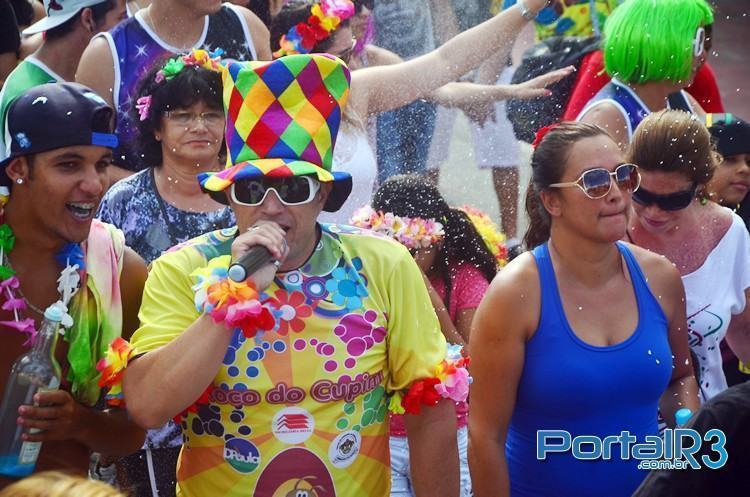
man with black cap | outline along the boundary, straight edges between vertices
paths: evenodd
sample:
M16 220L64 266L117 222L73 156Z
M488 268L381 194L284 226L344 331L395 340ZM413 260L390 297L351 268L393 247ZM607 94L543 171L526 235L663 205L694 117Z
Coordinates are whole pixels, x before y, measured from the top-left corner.
M269 62L229 63L223 72L228 164L224 171L198 175L203 190L233 208L238 226L194 239L154 260L145 289L139 327L132 340L133 360L124 372L123 389L130 416L143 427L158 427L178 413L185 439L177 469L177 494L186 497L315 495L320 496L388 496L390 483L388 412L406 413L415 495L454 497L459 494L455 411L452 403L467 398L469 378L460 351L447 347L419 269L407 249L398 243L352 227L317 223L320 212L339 210L351 192L352 178L348 173L331 171L333 150L349 89L350 73L340 60L323 54L297 54ZM270 258L249 278L229 265L266 250Z
M52 0L44 0L44 5L47 16L24 30L23 35L45 33L44 40L38 50L24 59L8 76L0 93L0 138L0 161L7 156L6 147L8 143L6 139L6 116L9 105L17 97L31 87L51 82L74 81L77 67L82 54L88 43L96 33L110 29L125 16L124 0L67 0L63 2Z
M0 313L1 340L0 355L0 388L4 388L14 361L28 349L28 340L43 319L43 310L55 302L67 300L64 339L58 341L56 356L62 369L62 382L60 390L37 393L33 405L20 407L19 416L25 428L41 430L37 433L27 432L27 440L43 442L36 470L56 469L85 474L89 466L89 452L94 451L114 457L123 456L140 449L145 433L129 420L121 410L102 411L103 400L96 363L104 357L110 343L122 335L128 337L138 325L137 315L146 274L145 263L126 246L121 231L92 218L108 183L107 171L117 139L112 133L112 109L90 89L75 83L54 83L34 87L16 99L8 111L8 128L11 140L9 157L0 163L0 185L5 203L0 234L2 241L2 306Z

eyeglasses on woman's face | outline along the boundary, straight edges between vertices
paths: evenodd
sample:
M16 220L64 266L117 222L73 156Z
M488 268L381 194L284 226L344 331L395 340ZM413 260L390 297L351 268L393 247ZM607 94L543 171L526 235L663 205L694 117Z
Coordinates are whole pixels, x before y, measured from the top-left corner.
M188 111L177 110L175 111L167 111L165 114L168 120L180 126L191 126L195 124L200 120L207 126L212 127L219 126L223 126L225 122L225 116L223 112L217 111L209 111L197 113Z
M613 172L601 167L594 168L584 171L576 181L550 184L549 187L556 188L577 187L582 190L585 195L591 199L597 199L605 197L610 192L613 178L622 191L634 192L638 190L641 179L638 168L635 164L625 163L617 166Z

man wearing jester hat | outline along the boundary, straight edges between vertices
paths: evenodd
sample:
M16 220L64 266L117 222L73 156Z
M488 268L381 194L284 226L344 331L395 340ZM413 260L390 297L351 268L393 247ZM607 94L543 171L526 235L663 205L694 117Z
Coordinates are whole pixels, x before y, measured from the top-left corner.
M143 427L159 427L176 413L186 435L177 472L178 496L284 496L303 490L318 497L388 495L390 484L388 436L388 412L406 413L416 494L458 496L458 465L453 401L465 400L468 390L467 359L446 345L419 270L408 251L398 243L358 228L317 223L321 211L337 211L352 190L349 173L331 172L332 153L349 89L350 73L334 56L297 54L269 62L229 63L223 70L228 165L223 172L199 175L203 191L232 207L238 224L232 229L210 233L183 244L153 262L140 311L141 327L134 335L131 349L120 352L131 361L124 374L123 388L130 416ZM227 278L227 267L254 246L266 247L275 259L241 284Z
M9 157L0 163L0 189L4 206L0 228L0 389L4 389L15 360L29 348L43 319L44 309L57 301L68 315L63 319L64 335L57 343L56 356L62 370L62 381L60 390L40 392L34 397L34 404L20 407L19 417L27 431L26 440L43 442L36 470L56 469L85 475L89 468L89 452L95 451L116 459L136 451L144 440L144 431L128 420L123 409L102 411L103 398L97 362L103 359L112 340L121 336L129 337L138 325L137 315L146 274L146 266L137 254L126 247L120 231L93 218L108 183L107 171L117 139L112 132L111 118L114 110L89 88L75 83L54 83L33 87L14 100L8 111ZM9 482L0 477L0 488Z

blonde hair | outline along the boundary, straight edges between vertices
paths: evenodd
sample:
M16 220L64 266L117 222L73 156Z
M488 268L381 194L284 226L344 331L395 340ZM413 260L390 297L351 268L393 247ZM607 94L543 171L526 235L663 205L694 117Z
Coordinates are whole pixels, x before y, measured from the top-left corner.
M123 493L104 483L85 479L79 476L75 476L56 471L47 471L36 474L10 485L0 492L0 497L127 497Z

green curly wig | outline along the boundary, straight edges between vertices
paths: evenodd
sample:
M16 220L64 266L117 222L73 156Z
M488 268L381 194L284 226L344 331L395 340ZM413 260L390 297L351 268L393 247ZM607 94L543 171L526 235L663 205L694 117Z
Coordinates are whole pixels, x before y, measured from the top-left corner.
M679 82L688 80L692 71L693 55L693 42L698 28L713 23L713 14L710 6L703 0L627 0L613 11L605 23L603 47L606 73L624 82L640 84L657 81L668 81Z

